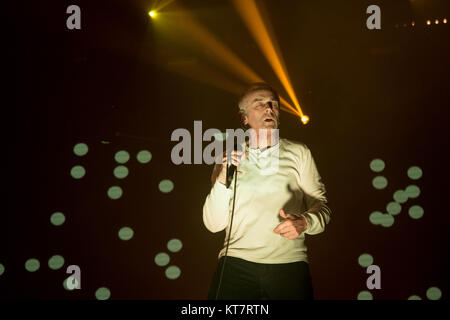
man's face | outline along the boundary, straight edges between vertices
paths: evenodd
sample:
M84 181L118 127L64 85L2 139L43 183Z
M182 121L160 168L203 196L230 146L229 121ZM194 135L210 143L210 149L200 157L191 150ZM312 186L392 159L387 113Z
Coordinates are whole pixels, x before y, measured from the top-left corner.
M244 119L244 124L248 124L252 128L256 130L263 129L277 129L279 124L279 106L277 101L274 95L270 91L266 90L259 90L248 94L245 98L244 103L247 109L247 114Z

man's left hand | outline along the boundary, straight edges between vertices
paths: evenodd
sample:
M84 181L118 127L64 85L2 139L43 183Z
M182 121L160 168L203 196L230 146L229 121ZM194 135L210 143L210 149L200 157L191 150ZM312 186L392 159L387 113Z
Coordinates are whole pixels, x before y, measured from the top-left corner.
M280 223L274 230L274 232L279 234L282 236L287 238L291 240L296 238L300 236L302 232L304 232L307 228L307 223L305 217L301 215L286 214L282 208L280 211L280 216L286 220Z

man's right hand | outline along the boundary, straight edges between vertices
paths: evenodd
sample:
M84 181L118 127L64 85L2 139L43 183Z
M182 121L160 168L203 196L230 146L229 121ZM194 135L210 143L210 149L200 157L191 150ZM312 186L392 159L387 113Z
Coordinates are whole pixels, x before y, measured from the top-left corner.
M237 151L235 150L231 152L231 158L232 156L231 163L234 165L239 169L239 167L240 163L246 159L248 155L248 152L244 153L241 151ZM221 183L225 185L226 185L227 164L227 158L226 153L225 151L223 158L222 164L218 166L221 166L220 171L217 177L217 180ZM243 173L238 170L238 175L242 174Z

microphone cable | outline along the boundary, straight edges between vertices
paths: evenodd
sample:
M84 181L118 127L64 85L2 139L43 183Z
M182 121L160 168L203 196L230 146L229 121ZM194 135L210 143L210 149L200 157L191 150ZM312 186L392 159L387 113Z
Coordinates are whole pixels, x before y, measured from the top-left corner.
M226 245L226 249L224 257L220 275L218 288L217 288L215 300L218 300L218 298L221 286L223 275L224 270L227 257L228 248L231 234L233 220L234 214L235 201L236 193L237 172L237 167L234 173L235 180L234 182L233 199L232 212L230 225L227 243ZM227 166L227 174L229 169ZM231 164L230 167L232 166Z

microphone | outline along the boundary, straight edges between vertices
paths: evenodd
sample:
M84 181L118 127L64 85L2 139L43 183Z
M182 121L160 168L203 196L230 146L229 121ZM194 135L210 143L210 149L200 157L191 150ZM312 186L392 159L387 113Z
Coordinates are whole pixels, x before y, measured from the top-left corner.
M232 164L228 167L227 166L226 184L226 188L230 188L229 187L231 184L232 180L237 168L234 164L230 163ZM237 150L241 149L235 141L234 146L234 151L239 151ZM231 157L231 152L230 155Z
M234 175L237 168L234 164L231 164L227 169L226 184L226 188L229 188L230 184L231 186L232 179Z

